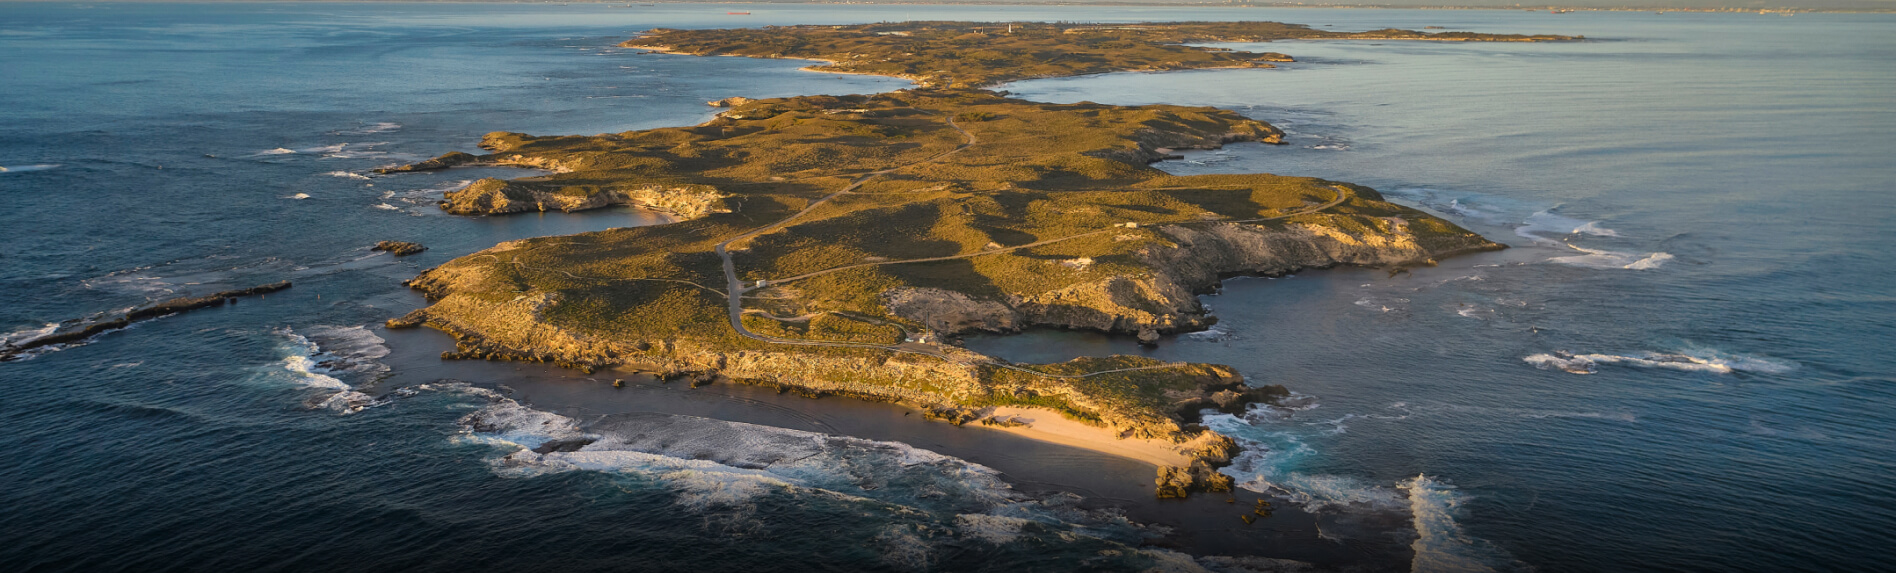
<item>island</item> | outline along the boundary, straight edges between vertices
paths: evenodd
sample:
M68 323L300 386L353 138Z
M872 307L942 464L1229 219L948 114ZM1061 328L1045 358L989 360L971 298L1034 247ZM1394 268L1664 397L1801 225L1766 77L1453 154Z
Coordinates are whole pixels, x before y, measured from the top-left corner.
M700 125L585 136L490 133L478 144L487 154L452 153L387 172L478 166L524 166L551 173L509 180L484 178L447 194L439 206L452 214L489 215L630 205L671 214L667 224L507 242L427 270L406 284L425 293L432 304L389 322L390 327L430 326L457 337L449 358L548 362L583 370L631 370L700 383L723 379L816 397L830 395L901 403L955 424L974 423L1153 462L1159 497L1230 489L1232 480L1216 470L1235 453L1235 444L1199 423L1204 410L1234 411L1288 394L1284 386L1248 379L1226 365L1163 362L1138 356L1087 357L1056 364L1016 364L957 346L961 334L1053 327L1123 334L1151 344L1165 334L1204 330L1216 320L1196 298L1234 275L1274 275L1344 265L1396 269L1503 246L1430 214L1385 201L1374 189L1343 182L1267 174L1174 176L1149 165L1182 150L1215 148L1234 142L1281 143L1283 132L1264 122L1212 107L1040 103L981 88L1022 77L1238 66L1261 67L1287 57L1190 46L1185 42L1352 38L1481 41L1565 40L1569 37L1438 34L1393 30L1346 35L1275 23L1203 23L1082 26L921 23L652 32L627 44L681 54L826 59L818 70L910 76L919 87L884 94L719 100L717 117Z

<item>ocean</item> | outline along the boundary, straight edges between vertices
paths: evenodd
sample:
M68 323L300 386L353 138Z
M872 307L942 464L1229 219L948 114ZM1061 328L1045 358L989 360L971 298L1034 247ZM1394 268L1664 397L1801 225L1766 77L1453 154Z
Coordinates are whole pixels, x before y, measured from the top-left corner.
M665 222L663 215L626 209L484 218L444 216L432 203L462 181L523 171L485 168L377 177L372 169L464 149L490 131L588 134L704 122L715 98L885 92L908 85L899 79L798 72L799 62L638 54L614 45L641 29L944 19L1090 21L1265 19L1345 30L1433 26L1481 32L1585 34L1586 43L1277 42L1268 47L1299 59L1276 70L1219 70L1035 80L1002 87L1027 100L1219 105L1284 128L1287 145L1240 144L1159 164L1172 173L1268 172L1362 183L1515 247L1402 273L1344 268L1232 281L1205 299L1221 322L1145 349L1129 339L1061 330L967 339L971 348L1025 362L1120 352L1235 365L1254 383L1284 384L1298 394L1282 405L1210 421L1250 447L1226 474L1317 515L1310 548L1394 547L1410 571L1875 570L1896 555L1896 359L1896 159L1896 16L1207 8L659 4L0 4L0 11L0 335L22 340L59 323L168 298L293 279L296 287L228 307L157 319L0 366L0 560L8 570L449 570L1066 571L1229 566L1145 545L1154 528L1072 494L1042 494L1004 472L885 435L836 436L785 402L733 388L640 390L666 406L577 407L615 392L604 380L530 365L438 361L444 334L384 331L379 323L425 303L399 284L429 266L512 239ZM661 429L696 441L583 455L546 447L574 434L629 436ZM368 250L379 240L421 241L430 251L401 259Z

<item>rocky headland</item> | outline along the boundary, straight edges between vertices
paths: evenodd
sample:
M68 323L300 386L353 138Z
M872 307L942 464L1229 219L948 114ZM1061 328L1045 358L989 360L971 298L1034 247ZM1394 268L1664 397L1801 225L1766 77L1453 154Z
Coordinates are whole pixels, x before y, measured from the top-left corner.
M551 362L583 370L626 369L703 382L728 379L812 396L835 395L903 403L950 422L1016 427L1023 409L1079 421L1109 437L1090 446L1110 450L1111 438L1170 443L1176 462L1162 465L1156 482L1160 496L1230 489L1230 479L1215 470L1235 453L1232 441L1197 424L1203 409L1234 411L1288 392L1220 365L1169 363L1133 356L1082 358L1059 364L1014 364L955 345L958 334L1056 327L1131 335L1150 343L1163 334L1204 329L1215 320L1196 299L1228 276L1278 274L1343 265L1398 268L1501 246L1429 214L1384 201L1374 189L1340 182L1265 174L1175 176L1148 166L1180 149L1210 149L1234 142L1278 143L1283 133L1264 122L1208 107L1038 103L983 90L920 88L873 95L719 100L722 113L702 125L589 136L487 135L480 144L487 154L452 153L390 172L482 165L530 166L554 173L515 180L484 179L446 195L441 208L451 213L488 215L630 204L672 213L671 224L507 242L429 270L407 283L427 295L432 305L389 322L391 327L431 326L459 339L448 357ZM1033 31L1079 51L1097 37L1141 36L1152 47L1205 39L1217 25L1228 40L1245 30L1322 37L1307 28L1245 24L1178 24L1142 28ZM974 24L925 23L898 30L870 26L773 28L862 44L894 42L933 56L970 38L948 32ZM656 31L639 40L687 53L807 57L800 52L757 53L756 30ZM982 84L1016 76L998 72L934 85ZM1046 73L1097 73L1097 67L1077 65ZM1230 52L1189 48L1229 59Z

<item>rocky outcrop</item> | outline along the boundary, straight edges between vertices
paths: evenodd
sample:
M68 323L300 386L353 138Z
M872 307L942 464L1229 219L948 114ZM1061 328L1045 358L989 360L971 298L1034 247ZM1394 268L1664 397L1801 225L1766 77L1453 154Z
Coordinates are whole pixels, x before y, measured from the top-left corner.
M1176 150L1191 149L1218 149L1229 143L1244 142L1256 142L1270 144L1282 144L1283 132L1271 124L1255 121L1247 121L1233 126L1232 131L1217 135L1194 133L1173 129L1143 129L1134 134L1130 143L1126 146L1084 153L1087 155L1134 164L1147 164L1180 157L1171 153Z
M1008 332L1019 330L1019 316L1011 307L1000 302L976 300L963 293L941 289L901 287L883 294L883 302L894 314L919 322L937 333L954 333L975 331Z
M583 161L584 157L564 160L518 154L497 153L488 155L475 155L459 151L447 153L441 156L412 164L388 168L377 168L375 172L384 174L428 171L470 166L485 166L514 167L545 170L557 173L571 172L582 166L574 163ZM521 134L494 132L486 135L480 145L485 150L504 152L517 145Z
M419 253L427 250L428 248L418 243L398 241L380 241L371 249L374 251L388 252L395 256L405 256Z
M731 97L707 102L707 105L712 107L727 108L740 106L755 100L750 98L739 96Z
M639 185L590 193L566 193L557 188L543 189L530 183L484 178L457 190L448 192L439 205L446 212L461 215L488 215L540 211L572 212L621 205L638 207L670 214L680 219L694 219L714 213L731 212L724 201L725 195L706 185Z
M389 168L376 169L376 173L397 173L436 170L484 162L483 157L459 151L447 153L439 157L412 164Z
M137 321L204 308L234 303L236 298L270 293L286 289L292 285L288 280L249 288L224 291L197 297L181 297L135 308L119 316L105 319L85 321L67 321L68 325L43 336L9 343L4 347L0 347L0 362L16 359L24 352L53 345L78 342L102 333L124 328Z

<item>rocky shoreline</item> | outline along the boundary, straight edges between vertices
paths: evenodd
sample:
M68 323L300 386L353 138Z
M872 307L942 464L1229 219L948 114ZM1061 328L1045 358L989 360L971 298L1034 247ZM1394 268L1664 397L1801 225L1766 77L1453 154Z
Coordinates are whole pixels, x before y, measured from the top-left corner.
M1212 149L1234 141L1281 142L1283 132L1266 123L1212 108L1037 103L978 89L915 89L868 96L814 96L757 100L735 96L710 103L725 110L707 124L585 137L492 133L479 143L486 156L457 152L384 172L395 173L476 165L511 165L550 170L552 175L513 180L484 179L447 194L440 207L451 214L485 215L630 205L672 213L672 224L509 242L432 268L404 284L425 293L431 304L387 323L390 328L428 326L454 335L458 345L443 358L543 362L579 370L644 372L697 385L727 380L813 397L836 396L899 403L953 424L975 423L1020 430L1019 408L1076 420L1108 437L1081 446L1112 450L1112 438L1167 442L1183 462L1159 467L1154 493L1163 498L1231 489L1231 478L1216 471L1236 453L1235 443L1198 423L1201 410L1234 411L1287 396L1287 390L1220 365L1169 363L1129 356L1082 358L1059 364L1014 364L955 345L960 334L1052 327L1130 335L1149 345L1165 334L1204 330L1217 320L1196 298L1234 275L1272 276L1343 265L1399 269L1466 252L1505 248L1439 218L1385 201L1374 189L1345 183L1265 174L1173 176L1148 166L1180 149ZM860 46L889 44L888 29L790 29ZM1165 53L1206 53L1190 67L1289 57L1158 46ZM1089 34L1040 30L1038 43L1089 45ZM715 37L719 32L666 32L655 37ZM1045 72L1070 75L1103 71L1084 66ZM1292 27L1265 30L1281 34L1328 34ZM1172 33L1137 31L1158 42Z

